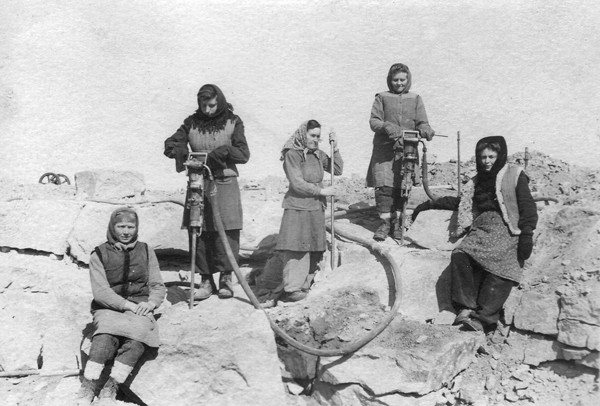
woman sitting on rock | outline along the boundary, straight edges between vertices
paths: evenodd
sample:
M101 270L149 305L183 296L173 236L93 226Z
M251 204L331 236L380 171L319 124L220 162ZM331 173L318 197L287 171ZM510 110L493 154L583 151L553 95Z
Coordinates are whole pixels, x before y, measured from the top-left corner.
M323 253L326 249L326 235L324 210L326 206L326 196L333 196L335 192L334 187L322 187L324 171L331 172L332 160L326 153L319 149L321 126L316 120L310 120L301 124L283 147L281 155L284 170L290 186L284 197L283 204L284 210L276 247L282 257L283 267L283 283L275 289L274 296L265 302L264 307L274 306L277 300L295 302L305 298ZM331 132L328 140L334 144L334 175L341 175L343 170L343 161L338 149L336 133Z
M507 163L507 147L504 137L494 136L479 140L476 147L477 174L464 187L460 197L448 196L419 204L412 214L413 221L420 211L432 209L458 210L457 230L451 233L458 237L466 232L466 236L451 255L451 297L458 314L454 323L470 330L483 331L492 328L499 320L500 312L512 289L522 278L524 261L530 257L533 246L533 233L538 221L537 208L528 186L529 178L520 167Z
M159 335L153 311L162 304L165 294L165 288L161 276L158 261L152 248L145 243L138 241L138 216L134 210L127 208L116 209L111 215L107 233L108 241L95 248L90 258L90 275L93 298L91 306L94 330L91 348L85 368L80 397L80 404L90 404L96 392L98 381L107 363L114 358L109 377L99 394L99 398L115 398L118 384L124 383L147 347L159 347Z

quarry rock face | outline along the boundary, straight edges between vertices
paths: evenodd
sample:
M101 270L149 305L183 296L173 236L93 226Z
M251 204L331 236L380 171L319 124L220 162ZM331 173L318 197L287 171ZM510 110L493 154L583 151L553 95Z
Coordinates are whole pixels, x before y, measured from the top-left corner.
M67 239L84 203L76 201L54 200L14 200L7 202L0 202L0 246L19 249L28 249L61 255L65 254L68 248Z
M180 303L167 309L158 321L161 339L161 346L156 357L143 365L131 383L130 389L148 405L237 405L250 404L280 406L286 402L273 333L263 313L244 301L233 299L225 301L213 297L198 304L192 311L185 303Z
M75 173L76 192L78 196L90 199L115 200L143 195L146 189L144 177L141 173L133 171L95 170L91 171L83 171Z

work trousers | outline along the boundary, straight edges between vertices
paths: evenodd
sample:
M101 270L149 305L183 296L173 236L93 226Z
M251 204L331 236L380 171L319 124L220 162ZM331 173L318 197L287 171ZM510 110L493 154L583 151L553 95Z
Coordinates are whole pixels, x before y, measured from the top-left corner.
M485 324L494 324L498 322L502 308L516 282L494 275L486 271L467 254L459 250L454 250L451 256L451 296L455 306L459 311L465 308L474 310L473 316Z
M130 367L134 367L145 351L145 344L125 337L114 336L109 334L96 334L93 338L89 356L89 361L95 362L99 364L103 365L113 358L117 361Z
M306 252L286 250L282 251L283 273L283 281L281 286L278 290L290 293L298 291L308 291L314 278L319 262L322 257L322 252L318 251L310 251Z
M401 189L397 188L393 188L388 186L383 186L375 188L375 198L377 210L379 214L387 214L394 213L397 211L401 211L403 203L408 199L401 197Z
M224 247L218 232L203 231L201 235L197 240L196 255L196 272L207 277L214 273L229 273L233 272L233 268L229 261ZM235 258L238 263L239 255L239 247L240 229L225 231L228 241ZM191 234L189 234L189 245L191 251L191 245L192 239Z

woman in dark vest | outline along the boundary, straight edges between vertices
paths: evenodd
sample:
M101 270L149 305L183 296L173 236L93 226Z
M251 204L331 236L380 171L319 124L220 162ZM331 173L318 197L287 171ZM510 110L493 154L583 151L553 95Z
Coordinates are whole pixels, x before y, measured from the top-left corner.
M315 120L309 120L301 125L287 141L283 147L281 155L284 170L290 186L284 197L283 204L284 211L276 248L281 256L283 265L283 281L270 295L263 298L263 307L273 307L278 301L293 302L305 299L318 265L326 248L326 235L324 209L326 205L326 196L335 195L334 187L323 187L322 182L325 171L329 172L334 171L334 175L341 175L343 170L343 161L338 149L336 133L329 134L329 140L334 146L334 166L331 158L319 148L321 133L321 125Z
M216 85L206 84L200 88L197 99L199 107L195 113L186 118L175 134L165 140L165 155L176 160L176 169L179 173L185 169L183 165L190 149L194 152L208 152L207 163L214 176L217 190L217 199L227 238L236 259L238 260L240 231L243 225L241 199L237 178L239 174L236 165L246 163L250 155L244 132L244 125L241 119L233 113L233 106L228 103L223 93ZM196 263L202 278L200 287L195 293L195 300L205 300L217 290L211 274L220 273L218 294L220 298L231 298L233 295L231 274L234 270L229 261L213 220L211 205L209 199L205 196L204 224L201 236L197 240ZM185 210L182 228L187 228L189 223L189 211Z
M512 289L522 278L524 261L530 257L533 247L533 233L537 225L537 208L528 186L529 178L519 166L507 163L507 147L504 137L494 136L479 140L476 147L477 174L463 187L460 197L448 196L425 202L416 207L412 215L413 221L422 210L437 209L458 210L457 228L451 232L456 237L467 234L451 255L451 292L453 304L458 313L454 323L470 330L482 331L492 328L499 320L500 312Z
M138 218L136 212L128 208L122 208L114 211L111 215L108 227L106 242L95 248L90 258L89 268L93 298L91 308L94 330L91 348L85 369L79 404L90 404L97 390L97 382L107 362L114 358L114 362L108 379L99 394L99 398L115 398L118 384L124 383L147 347L159 347L158 328L152 312L161 305L165 295L165 288L160 273L159 264L153 249L146 244L137 240L138 230Z

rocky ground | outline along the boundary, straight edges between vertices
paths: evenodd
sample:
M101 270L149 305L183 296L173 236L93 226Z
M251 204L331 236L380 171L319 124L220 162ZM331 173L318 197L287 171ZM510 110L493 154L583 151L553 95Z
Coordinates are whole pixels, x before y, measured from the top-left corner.
M600 401L598 384L600 324L600 171L570 165L534 151L527 163L534 195L558 198L559 204L538 202L540 218L533 257L527 264L525 280L510 296L499 329L486 335L459 331L452 323L447 294L447 267L452 246L445 231L450 212L423 212L409 231L405 247L389 239L378 247L392 255L402 273L401 303L398 315L377 339L350 356L317 358L300 352L272 334L263 314L251 309L240 286L236 284L236 299L224 303L213 297L194 308L191 319L179 282L188 280L187 238L179 231L179 206L172 203L138 205L143 228L150 219L161 218L172 226L147 225L141 237L157 248L165 281L170 282L170 296L161 310L162 349L140 368L129 388L147 404L192 404L387 405L502 405L506 404L591 405ZM115 194L74 185L16 185L0 180L1 200L0 306L3 334L0 340L0 371L37 371L39 375L0 378L0 397L6 405L70 405L79 384L77 377L52 376L53 371L77 371L84 362L90 318L87 308L91 296L86 266L90 250L104 238L105 224L113 205L88 202L110 198L125 203L145 201L183 201L184 191L146 191L133 181L128 193ZM395 303L389 268L373 250L344 239L337 241L338 266L331 270L327 254L306 301L278 306L267 312L276 323L299 342L322 349L340 349L372 331ZM246 227L242 236L242 272L258 291L264 267L277 265L270 251L279 226L281 197L288 185L284 178L242 179ZM338 210L373 205L372 190L365 188L362 177L339 179L343 192L336 200ZM436 194L454 193L457 186L457 162L439 162L429 164L429 184ZM335 222L337 228L368 240L378 223L374 211L353 213ZM461 183L474 173L474 160L461 164ZM422 189L413 190L411 206L427 198ZM128 404L137 398L122 392L117 403ZM28 236L44 230L45 239L33 241ZM522 154L514 154L510 160L524 165Z

